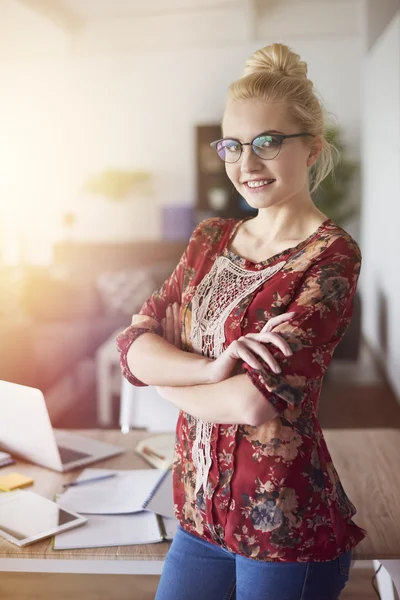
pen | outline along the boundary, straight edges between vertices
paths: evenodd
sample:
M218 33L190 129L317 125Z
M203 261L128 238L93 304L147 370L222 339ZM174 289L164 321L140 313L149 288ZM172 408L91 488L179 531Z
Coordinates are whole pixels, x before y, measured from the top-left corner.
M88 483L99 481L116 477L118 475L114 473L115 474L110 474L102 476L82 480L64 484L63 485L64 488L69 487L82 485Z

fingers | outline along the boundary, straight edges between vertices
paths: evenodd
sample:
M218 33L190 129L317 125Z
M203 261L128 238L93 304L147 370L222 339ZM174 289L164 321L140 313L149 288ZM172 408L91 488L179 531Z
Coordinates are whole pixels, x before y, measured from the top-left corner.
M163 331L163 336L165 340L179 348L181 347L181 330L180 325L179 314L180 308L178 303L174 303L173 305L168 305L166 311L166 316L161 322L162 327Z
M236 360L240 359L253 368L258 370L265 371L265 367L254 354L262 355L262 357L266 364L276 373L280 373L281 370L278 364L271 354L261 344L247 340L243 337L242 337L232 343L225 352L229 355L231 359ZM255 343L255 347L251 345Z
M272 355L267 348L258 342L251 340L246 337L244 338L240 338L240 342L247 346L252 352L260 356L263 360L265 364L269 366L272 371L277 374L281 372L281 368L276 360ZM261 368L264 369L263 365ZM255 368L260 368L259 366Z
M174 314L173 314L171 305L167 306L165 321L165 330L166 340L171 344L175 343L174 342L175 337L174 330Z
M178 304L174 302L173 307L173 317L174 325L173 329L174 333L174 345L179 348L181 347L181 334L180 327L179 312L180 308Z
M289 312L287 313L283 313L282 315L278 315L269 319L267 323L264 326L261 331L264 332L269 332L275 327L279 325L284 322L290 321L295 315L297 313L293 312Z
M280 349L285 356L290 356L293 354L291 349L288 343L282 338L278 334L270 332L262 332L258 333L249 333L244 337L247 338L257 341L257 342L270 343Z
M234 358L238 359L239 358L248 364L253 368L259 370L264 370L263 366L257 359L251 351L249 351L244 343L242 343L242 340L238 340L235 342L233 342L234 348Z

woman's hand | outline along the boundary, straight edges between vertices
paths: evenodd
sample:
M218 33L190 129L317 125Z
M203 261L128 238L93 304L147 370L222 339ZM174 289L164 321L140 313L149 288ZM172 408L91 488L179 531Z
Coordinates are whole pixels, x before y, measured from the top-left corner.
M162 327L163 331L163 338L170 343L180 349L182 348L181 341L181 325L179 315L180 306L177 302L172 305L168 305L166 312L166 316L161 322Z
M216 359L208 364L210 383L218 383L230 377L234 372L239 359L247 363L252 367L258 370L265 370L264 366L258 361L255 355L259 355L268 366L275 373L279 373L281 370L278 363L270 352L263 344L269 343L280 349L285 356L291 356L292 352L287 342L278 335L272 332L273 328L284 322L290 321L295 315L295 312L287 313L271 318L259 333L250 333L233 341L225 351Z

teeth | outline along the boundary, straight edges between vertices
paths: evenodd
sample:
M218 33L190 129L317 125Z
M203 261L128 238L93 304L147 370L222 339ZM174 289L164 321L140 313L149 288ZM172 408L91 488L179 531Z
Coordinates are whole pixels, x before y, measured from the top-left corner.
M262 186L267 184L270 182L275 181L273 180L265 180L261 181L248 181L247 184L248 186L253 188Z

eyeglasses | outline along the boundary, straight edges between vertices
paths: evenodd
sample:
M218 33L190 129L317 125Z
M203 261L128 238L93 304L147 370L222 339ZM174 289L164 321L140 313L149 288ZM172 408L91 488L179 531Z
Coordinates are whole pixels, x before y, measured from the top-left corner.
M243 143L236 139L232 138L224 138L213 142L209 145L216 150L219 156L224 162L231 163L237 162L241 157L243 150L243 146L247 145L251 146L254 153L260 158L264 160L271 160L277 157L281 149L282 142L286 139L307 136L315 137L309 133L301 133L288 135L278 134L272 134L262 133L255 137L251 142Z

